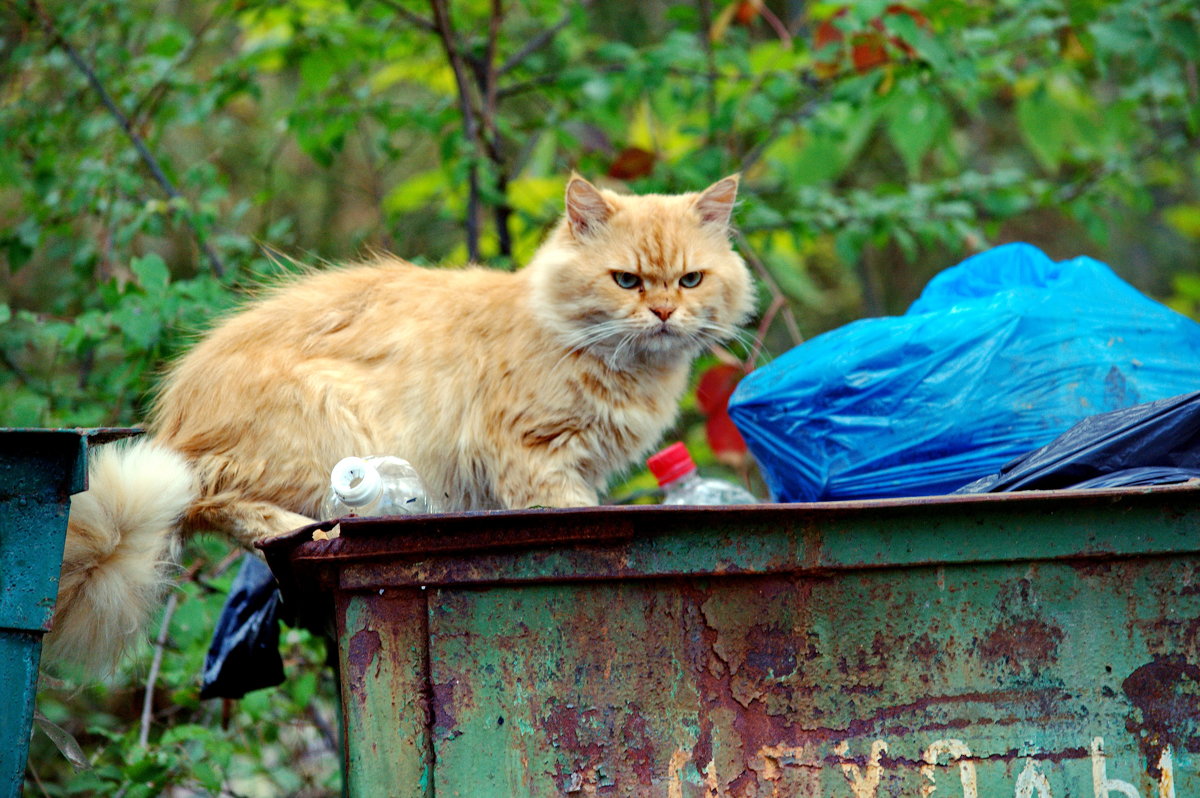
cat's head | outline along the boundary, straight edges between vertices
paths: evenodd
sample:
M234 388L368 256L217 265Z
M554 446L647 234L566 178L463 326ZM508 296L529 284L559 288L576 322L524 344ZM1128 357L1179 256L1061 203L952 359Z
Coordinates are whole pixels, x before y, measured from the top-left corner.
M566 189L566 210L562 221L528 266L536 312L570 347L596 353L617 369L636 361L690 358L708 346L732 338L755 306L753 284L745 264L729 245L730 217L737 196L738 177L727 177L699 193L632 196L599 189L581 177L573 176Z

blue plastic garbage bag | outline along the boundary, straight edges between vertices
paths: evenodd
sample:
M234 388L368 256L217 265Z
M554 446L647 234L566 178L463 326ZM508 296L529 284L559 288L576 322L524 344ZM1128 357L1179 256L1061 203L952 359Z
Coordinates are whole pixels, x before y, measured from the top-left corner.
M259 558L248 554L243 559L217 623L203 669L200 697L204 699L216 697L239 698L252 691L281 684L284 680L282 657L279 650L280 636L281 596L272 572Z
M945 494L994 472L1009 461L1046 443L1086 416L1200 389L1200 325L1141 294L1098 261L1085 257L1055 263L1033 245L1011 243L980 254L936 276L904 316L861 320L810 340L745 378L730 399L730 414L759 463L774 497L781 502Z
M1092 489L1128 486L1177 483L1200 478L1200 391L1087 417L1044 446L1006 464L998 473L985 477L959 489L956 493L979 493L1063 489Z

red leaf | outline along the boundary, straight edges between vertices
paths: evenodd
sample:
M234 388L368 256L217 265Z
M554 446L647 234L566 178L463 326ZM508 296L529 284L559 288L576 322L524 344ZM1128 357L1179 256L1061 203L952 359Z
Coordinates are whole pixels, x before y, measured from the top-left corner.
M861 74L883 65L891 60L885 47L882 33L885 29L884 17L901 14L909 16L922 28L929 29L928 19L920 12L902 4L890 4L885 10L883 16L873 19L870 24L872 29L853 33L850 38L850 56L854 69ZM818 50L829 45L843 42L846 36L832 21L846 15L847 9L843 6L830 18L821 22L815 29L813 50ZM838 75L841 64L837 61L816 61L814 65L817 77L830 78ZM910 44L899 37L891 37L889 41L911 58L915 53Z
M738 24L745 26L750 25L760 14L758 4L749 0L743 0L737 4L735 15L735 19Z
M627 147L618 153L614 161L609 167L608 176L615 179L630 180L646 176L652 173L656 160L656 154L637 147Z
M735 366L723 363L712 366L704 372L698 383L696 391L697 402L703 412L709 415L720 412L724 412L729 398L743 375L742 370Z
M706 434L709 445L718 461L734 467L739 467L744 465L747 455L747 445L726 411L723 408L720 412L709 416L706 421Z

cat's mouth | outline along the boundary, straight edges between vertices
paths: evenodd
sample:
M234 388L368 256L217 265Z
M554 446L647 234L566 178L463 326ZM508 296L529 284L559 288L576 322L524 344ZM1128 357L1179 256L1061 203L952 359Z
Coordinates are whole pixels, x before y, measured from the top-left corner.
M648 329L644 332L642 338L648 348L661 351L674 350L685 344L691 336L678 325L665 322Z

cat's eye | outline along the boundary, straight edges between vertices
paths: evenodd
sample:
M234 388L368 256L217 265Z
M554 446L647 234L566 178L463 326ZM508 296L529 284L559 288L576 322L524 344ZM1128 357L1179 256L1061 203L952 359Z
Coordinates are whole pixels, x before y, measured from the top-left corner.
M627 271L613 271L613 277L618 286L624 289L634 289L641 285L642 281L638 275Z
M680 278L679 283L683 288L693 288L697 286L701 283L703 276L703 272L690 272L685 274Z

